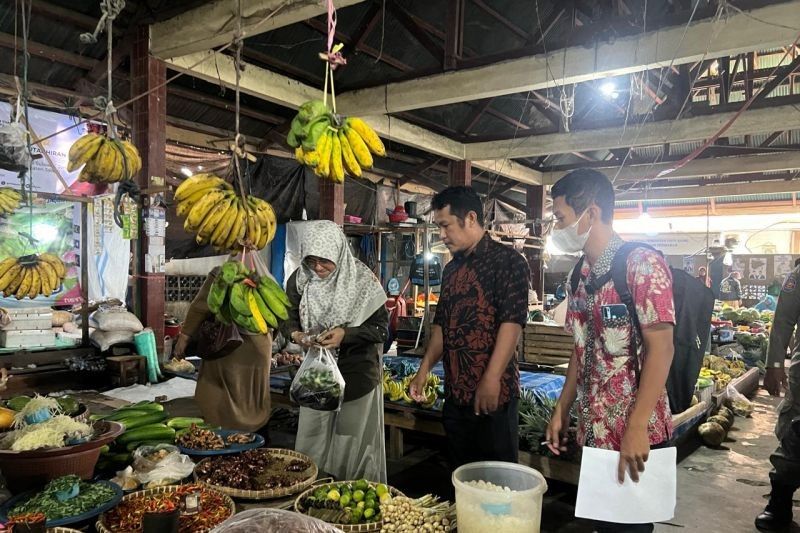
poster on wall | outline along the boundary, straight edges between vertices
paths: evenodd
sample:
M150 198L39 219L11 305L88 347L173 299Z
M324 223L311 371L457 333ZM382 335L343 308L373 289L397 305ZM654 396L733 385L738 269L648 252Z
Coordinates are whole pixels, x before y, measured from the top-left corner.
M774 263L774 277L778 279L783 279L784 276L789 273L793 270L793 260L791 255L775 255L773 259Z
M748 278L751 280L766 281L767 277L767 258L749 258L749 273Z
M38 253L52 253L63 260L67 268L67 274L60 288L49 297L40 296L34 299L0 298L0 307L9 308L50 306L55 305L73 305L81 301L78 283L79 275L79 252L72 241L75 203L69 202L47 200L36 198L32 208L24 207L5 218L4 222L0 227L0 260L10 257L18 257ZM23 235L31 235L36 241L32 242Z
M690 274L694 274L694 258L693 256L683 257L683 268L686 272Z
M743 274L746 270L746 263L745 258L739 257L735 257L731 269L732 271L739 272ZM727 276L727 271L726 274Z
M86 125L83 124L44 141L39 145L34 145L32 149L34 156L40 155L44 152L48 155L34 160L32 171L34 192L41 192L61 194L68 190L76 192L75 188L84 185L77 181L79 169L70 173L66 170L69 148L81 136L86 133ZM72 116L38 109L29 107L30 131L35 138L45 137L75 125L78 119ZM0 186L7 186L18 188L20 184L18 173L0 169ZM0 124L6 124L10 121L11 105L5 102L0 102Z

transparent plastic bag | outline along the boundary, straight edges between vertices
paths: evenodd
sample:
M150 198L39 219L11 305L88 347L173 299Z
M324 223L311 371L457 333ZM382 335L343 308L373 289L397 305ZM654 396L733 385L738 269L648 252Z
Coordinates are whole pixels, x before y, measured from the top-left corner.
M244 511L235 515L213 529L210 533L252 533L271 532L292 533L343 533L340 529L318 519L289 511L278 509L263 508Z
M177 447L167 444L162 444L153 446L142 446L136 449L133 455L133 466L136 477L140 483L148 488L174 483L188 477L193 471L195 465L189 457L180 453ZM153 454L160 454L156 459Z
M0 168L6 170L14 172L20 172L28 169L32 161L32 157L28 148L27 139L27 132L24 126L18 122L11 122L4 125L0 125Z
M754 410L754 405L748 398L743 395L732 385L727 385L726 392L727 400L730 402L733 413L737 416L746 417L750 417Z
M313 346L308 351L291 385L290 396L299 406L321 411L338 411L343 401L345 383L333 352L325 348Z

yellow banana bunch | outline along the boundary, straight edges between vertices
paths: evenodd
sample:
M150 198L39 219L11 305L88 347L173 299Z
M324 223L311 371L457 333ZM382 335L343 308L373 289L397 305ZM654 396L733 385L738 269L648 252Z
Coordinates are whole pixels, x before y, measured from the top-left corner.
M12 213L19 208L22 198L21 193L13 189L6 187L2 187L0 190L0 216Z
M60 289L67 270L62 260L52 254L44 253L37 255L31 255L18 258L8 258L0 262L0 291L6 297L14 296L19 300L26 297L32 299L40 295L49 296Z
M79 176L79 181L94 183L114 183L124 180L130 180L141 170L142 161L137 149L131 142L111 138L94 133L88 133L77 140L69 149L67 170L71 172L83 166Z
M318 176L339 183L343 183L345 174L355 177L360 177L363 169L370 169L373 164L373 155L386 156L385 147L377 134L368 124L358 117L342 118L324 113L308 123L304 130L299 118L303 113L299 113L292 125L297 131L287 136L287 141L295 150L296 161L313 168Z
M187 232L195 234L197 243L201 245L210 244L220 251L238 251L245 243L249 248L262 249L274 238L277 227L276 215L271 205L263 199L248 195L244 201L236 194L232 186L221 178L211 174L197 174L184 180L175 192L174 197L177 203L176 211L179 216L185 217L184 228Z

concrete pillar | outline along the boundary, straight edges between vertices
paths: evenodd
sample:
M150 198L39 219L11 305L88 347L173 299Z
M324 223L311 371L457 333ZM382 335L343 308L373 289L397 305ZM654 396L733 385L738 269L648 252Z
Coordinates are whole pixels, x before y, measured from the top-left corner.
M544 269L541 250L527 249L525 253L529 263L531 278L531 287L536 291L540 301L543 301L544 295ZM540 219L544 218L545 210L545 193L544 186L528 185L526 188L526 216L530 219ZM539 237L543 236L542 226L535 223L533 235Z

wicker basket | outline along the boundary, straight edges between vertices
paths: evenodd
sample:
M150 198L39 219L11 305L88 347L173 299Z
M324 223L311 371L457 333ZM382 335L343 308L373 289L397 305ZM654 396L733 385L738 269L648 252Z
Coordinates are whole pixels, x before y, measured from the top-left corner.
M50 528L46 529L47 533L83 533L79 530L63 527L57 527L55 528Z
M177 491L181 486L165 486L134 492L123 497L122 503L139 497L145 497L160 494L168 493ZM226 519L234 515L236 511L234 502L230 497L216 490L206 487L205 490L216 493L221 497L229 511L229 515ZM125 533L109 529L104 523L107 514L104 513L96 523L95 528L98 533ZM193 531L192 533L206 533L209 529ZM216 526L220 524L214 524L212 528Z
M246 490L220 486L207 483L199 479L196 471L193 478L199 483L212 488L234 498L254 500L265 500L281 498L295 494L305 490L316 480L318 473L318 468L310 457L296 451L285 449L273 448L269 450L271 454L283 456L293 459L298 459L307 461L311 464L310 471L306 478L289 487L285 487L277 489L257 490ZM199 465L213 460L216 458L206 458L195 466L195 471Z
M112 441L124 431L124 427L117 422L99 421L94 423L95 433L99 436L87 443L64 447L20 452L4 450L0 450L0 469L5 477L9 489L14 494L39 487L56 478L72 474L77 475L83 479L91 479L94 474L94 468L99 458L102 446Z
M330 524L346 533L366 533L377 532L381 530L383 521L364 524ZM345 483L355 483L355 481L343 481L339 482L334 482L317 485L306 490L296 498L293 511L306 515L308 510L302 504L303 500L315 491L321 487L326 488L334 488ZM390 486L389 490L392 497L404 497L405 495L400 491Z

